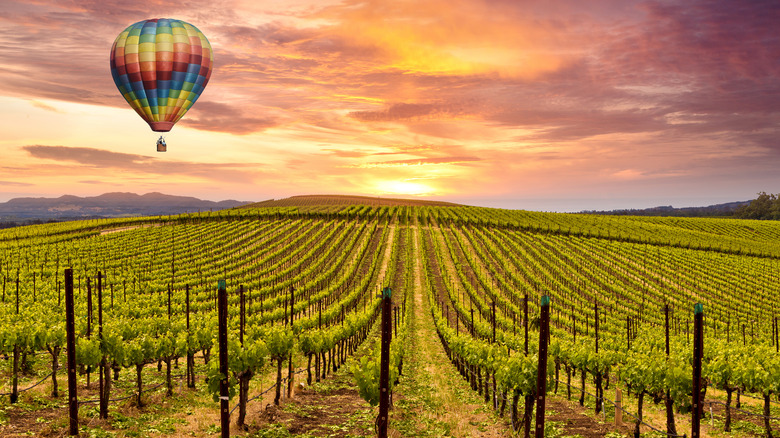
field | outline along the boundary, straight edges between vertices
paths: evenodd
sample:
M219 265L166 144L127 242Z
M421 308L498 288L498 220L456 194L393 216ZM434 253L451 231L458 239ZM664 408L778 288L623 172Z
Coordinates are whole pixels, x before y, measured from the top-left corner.
M217 281L225 279L228 291L231 435L256 437L317 436L374 436L377 370L381 289L391 287L395 321L392 351L393 408L390 414L390 437L508 436L534 430L540 301L550 299L550 327L545 436L617 437L635 434L665 436L668 430L691 436L692 375L694 304L703 305L705 386L702 436L768 436L780 427L780 359L776 313L780 310L780 223L767 221L605 216L527 212L369 198L299 197L228 210L173 216L98 220L20 227L0 232L0 352L3 356L0 436L68 436L64 269L72 267L76 322L80 435L102 437L219 436L217 309ZM614 425L616 391L622 392L623 425Z

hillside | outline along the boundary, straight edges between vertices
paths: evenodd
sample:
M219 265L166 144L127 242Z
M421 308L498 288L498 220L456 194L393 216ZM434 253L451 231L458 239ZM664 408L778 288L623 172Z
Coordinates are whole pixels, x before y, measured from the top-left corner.
M440 201L419 200L411 199L390 198L344 195L301 195L277 200L273 199L241 206L244 208L283 207L338 206L365 205L374 207L389 206L458 206L458 204Z
M54 219L88 217L113 217L167 215L210 210L218 210L247 204L247 202L229 200L217 202L201 200L193 197L168 195L156 192L140 195L132 193L114 192L92 197L82 197L67 195L56 198L15 198L0 204L0 218L21 218Z

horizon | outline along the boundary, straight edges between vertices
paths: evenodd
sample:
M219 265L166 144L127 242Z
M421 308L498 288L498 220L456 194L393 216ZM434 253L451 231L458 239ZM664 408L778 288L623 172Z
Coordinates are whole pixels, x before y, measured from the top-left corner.
M294 197L321 196L347 197L352 196L374 198L424 200L452 202L466 206L544 212L567 213L577 213L599 211L641 210L662 207L685 208L708 207L720 204L735 202L747 202L751 200L729 200L721 202L709 203L698 205L685 205L659 204L643 207L624 208L620 207L603 209L584 208L567 210L556 210L541 208L533 209L513 206L522 201L509 199L493 200L468 200L461 202L448 201L444 199L431 199L423 197L379 196L372 196L357 194L298 194L285 197L275 197L253 200L222 198L224 199L209 199L186 195L175 195L167 193L157 192L136 193L123 191L121 192L106 192L94 195L79 196L80 198L96 197L113 194L128 194L142 196L153 194L158 194L168 196L178 196L193 197L199 200L212 202L233 201L249 203L257 203L269 200L279 200ZM66 196L78 196L78 195L63 194L51 196L24 196L12 198L8 200L0 200L0 204L15 199L23 198L44 199L56 199ZM586 205L588 200L567 200L570 205ZM550 205L559 200L539 200L538 206ZM621 200L612 200L619 206Z
M753 199L759 191L774 192L780 160L780 36L774 28L780 17L780 4L769 1L735 3L724 0L666 1L601 0L585 4L571 0L504 2L476 0L441 2L334 0L191 2L186 6L141 0L130 5L116 2L71 3L6 0L0 24L0 102L0 203L18 197L96 196L106 192L162 193L216 201L281 199L308 192L434 200L489 207L561 212L650 208L659 206L694 207ZM130 24L151 17L175 17L195 25L208 37L214 52L213 74L202 96L166 137L169 152L155 153L157 136L123 99L110 77L109 54L114 38Z

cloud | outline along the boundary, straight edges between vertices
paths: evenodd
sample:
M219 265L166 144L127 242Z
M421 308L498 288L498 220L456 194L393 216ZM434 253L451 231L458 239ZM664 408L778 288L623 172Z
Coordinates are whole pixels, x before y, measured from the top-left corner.
M780 112L780 63L780 37L775 28L780 15L780 3L769 1L744 2L737 4L723 0L700 0L689 2L645 2L640 9L645 15L641 26L628 25L614 28L615 37L601 45L595 53L597 62L588 64L591 77L610 88L606 94L601 94L603 103L632 102L653 110L645 113L656 119L666 113L696 119L697 124L656 123L654 129L687 134L724 132L749 133L758 127L769 127L766 115ZM614 92L619 89L625 93L622 97Z
M105 181L97 180L81 180L77 182L81 184L96 185L105 185L106 183Z
M85 165L100 167L129 168L146 165L153 162L154 158L139 155L122 153L93 148L37 145L28 145L21 148L35 158L74 162Z
M432 186L477 192L519 192L532 185L567 192L572 179L623 177L625 191L636 182L680 179L680 170L697 166L698 175L711 181L734 177L734 185L756 184L758 165L769 176L780 151L780 35L775 28L780 19L780 3L764 0L735 3L729 0L596 0L585 3L572 0L486 0L376 1L354 0L270 2L193 0L183 3L142 0L130 3L88 1L7 0L0 20L0 95L128 108L108 75L107 52L118 31L143 16L176 16L191 22L205 32L215 48L215 68L208 89L179 124L187 128L240 135L240 139L224 135L226 145L276 144L271 154L255 149L246 161L274 162L279 169L300 168L294 179L268 181L268 186L320 189L325 183L357 191L376 174L404 173L405 178L436 174ZM252 185L258 172L235 163L191 163L89 148L36 149L32 145L15 169L2 168L4 181L24 180L32 168L67 173L106 168L123 178L158 179L160 175L190 175L213 181L215 168ZM587 187L605 194L620 190L611 178L612 187ZM56 133L36 141L58 145Z
M328 149L322 149L322 151L334 156L341 158L361 158L371 154L368 152L360 150L350 150L334 149L330 148Z
M0 181L0 186L18 186L23 187L34 186L34 184L30 183L14 181Z
M93 1L28 4L10 1L7 22L28 23L36 32L3 33L2 44L10 50L0 51L0 90L27 96L126 107L106 72L105 51L95 41L109 47L117 30L153 10L157 16L182 14L208 31L217 50L215 71L208 90L180 124L196 129L245 135L299 121L348 131L352 126L324 116L326 111L347 110L346 117L358 122L391 122L412 125L422 121L472 118L523 128L541 128L534 136L550 142L608 134L667 130L664 113L704 113L703 122L709 127L722 126L712 113L777 111L780 77L778 35L774 30L779 7L772 1L733 4L727 1L703 0L682 3L598 1L583 10L564 0L552 2L490 2L459 0L443 9L438 0L421 5L410 0L389 3L349 0L342 3L298 6L295 21L279 10L275 19L257 22L240 12L246 5L219 6L202 0L184 6L148 0L125 5ZM445 137L446 128L417 126L416 132ZM731 129L745 131L744 125L731 121ZM351 102L340 101L337 95L356 96ZM50 53L68 53L68 58L52 57ZM87 33L66 32L75 26ZM670 86L682 92L669 93Z
M357 120L366 122L379 121L391 121L418 120L434 118L452 118L464 115L467 113L464 107L451 104L410 103L396 103L381 111L359 111L351 112L349 115Z
M199 101L191 112L188 112L186 117L179 122L181 125L203 130L210 131L224 132L241 135L244 135L262 131L279 125L278 121L271 117L265 118L248 116L234 106L217 102Z
M38 101L34 100L30 102L32 106L41 109L52 112L63 114L65 112L51 105Z
M209 180L233 181L249 183L253 181L262 165L257 163L201 163L163 160L147 156L115 152L96 148L36 145L21 146L30 156L36 159L75 163L88 168L111 169L129 171L137 174L160 175L187 175Z
M413 159L397 160L368 163L357 165L357 167L371 168L380 167L417 166L449 164L457 164L482 161L481 158L470 156L450 156L446 157L426 158Z

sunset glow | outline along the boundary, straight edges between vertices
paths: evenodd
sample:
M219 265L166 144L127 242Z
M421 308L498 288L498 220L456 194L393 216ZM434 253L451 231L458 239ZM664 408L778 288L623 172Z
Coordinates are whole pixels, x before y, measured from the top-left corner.
M691 206L750 199L759 191L777 192L780 157L780 38L780 7L776 2L573 0L535 1L408 1L332 0L189 2L74 2L5 0L0 27L0 202L19 196L95 195L112 191L159 192L213 199L260 200L305 194L401 195L501 207L564 211L668 205ZM207 36L214 50L214 69L206 90L185 117L166 136L168 153L154 152L157 135L129 108L112 81L107 61L113 40L129 24L152 17L178 18L194 24Z
M382 181L377 184L377 190L382 194L404 195L411 196L416 196L431 195L435 194L432 188L424 184L412 181Z

